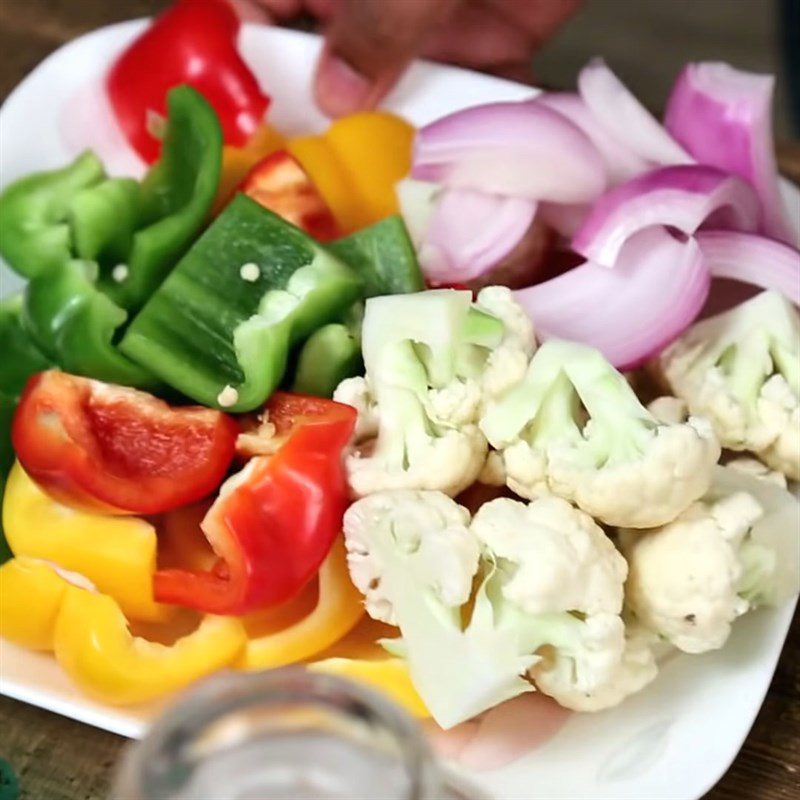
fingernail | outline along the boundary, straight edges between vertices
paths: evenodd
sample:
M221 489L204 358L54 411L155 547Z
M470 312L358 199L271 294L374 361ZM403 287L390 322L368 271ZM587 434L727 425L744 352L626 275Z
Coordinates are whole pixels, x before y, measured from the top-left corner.
M329 52L325 52L320 61L315 82L316 101L323 112L332 117L338 117L358 111L368 105L372 88L370 81L341 58Z

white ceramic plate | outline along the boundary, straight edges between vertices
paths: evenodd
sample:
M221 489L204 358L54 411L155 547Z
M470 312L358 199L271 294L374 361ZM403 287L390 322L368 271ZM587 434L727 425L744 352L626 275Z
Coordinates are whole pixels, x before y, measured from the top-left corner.
M557 728L547 702L527 699L483 725L480 747L449 741L453 766L498 800L530 800L533 796L555 800L694 800L702 796L726 771L739 749L764 699L792 617L793 606L779 610L752 614L739 621L727 646L717 653L669 659L655 683L617 709L593 715L570 715L556 733L534 747L538 728ZM0 110L0 185L26 173L62 165L84 146L98 148L113 173L141 172L141 166L111 127L96 123L97 79L111 59L146 23L137 21L102 29L67 44L39 65L15 90ZM241 38L244 55L273 97L271 121L287 134L322 128L326 122L313 107L310 91L311 68L320 46L316 36L248 25ZM126 736L138 737L159 709L157 704L123 710L93 702L80 695L49 655L35 654L0 641L0 689L1 693ZM451 67L418 63L388 100L386 106L419 125L458 108L488 101L520 99L533 94L530 88ZM2 295L15 290L19 281L1 266Z

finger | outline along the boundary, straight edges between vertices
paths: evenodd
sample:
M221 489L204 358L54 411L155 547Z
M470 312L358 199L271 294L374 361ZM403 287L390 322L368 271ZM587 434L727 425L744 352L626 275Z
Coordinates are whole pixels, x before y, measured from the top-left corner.
M428 36L457 6L459 0L344 0L333 17L326 33L326 40L315 78L315 90L317 102L321 109L331 116L339 116L373 106L389 91L410 61L420 52Z

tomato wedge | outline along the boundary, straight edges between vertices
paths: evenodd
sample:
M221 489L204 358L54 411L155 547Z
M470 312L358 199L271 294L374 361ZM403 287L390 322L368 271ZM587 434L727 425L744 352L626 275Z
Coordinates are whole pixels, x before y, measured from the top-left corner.
M239 186L239 191L247 195L260 204L308 233L319 241L331 241L341 235L332 213L313 182L298 161L286 151L278 151L268 156L253 167Z
M12 423L12 442L18 458L27 473L54 498L65 504L115 514L156 514L199 500L218 487L232 462L239 425L231 418L220 411L199 407L172 407L147 393L50 370L31 376L23 392Z
M200 525L219 559L211 569L162 569L155 573L154 592L159 601L188 607L214 614L242 614L283 603L298 594L318 570L341 531L342 517L348 503L347 486L341 454L353 431L357 415L353 407L327 400L278 393L269 400L267 412L284 442L273 455L252 457L242 471L228 479Z

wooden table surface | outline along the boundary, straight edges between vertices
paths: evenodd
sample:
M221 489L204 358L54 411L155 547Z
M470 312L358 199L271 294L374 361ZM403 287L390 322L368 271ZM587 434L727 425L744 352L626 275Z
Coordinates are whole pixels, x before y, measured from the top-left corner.
M11 762L20 780L24 800L105 800L112 769L125 739L4 697L0 699L0 756ZM706 796L705 800L796 800L800 795L800 615L796 615L787 643L764 704L739 756L718 785ZM116 21L146 15L164 4L155 0L0 0L0 99L4 98L17 82L47 54L66 41L92 29ZM800 143L791 143L778 147L782 170L800 183Z

